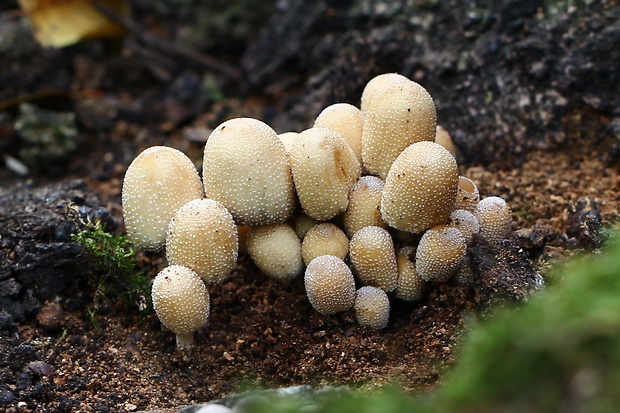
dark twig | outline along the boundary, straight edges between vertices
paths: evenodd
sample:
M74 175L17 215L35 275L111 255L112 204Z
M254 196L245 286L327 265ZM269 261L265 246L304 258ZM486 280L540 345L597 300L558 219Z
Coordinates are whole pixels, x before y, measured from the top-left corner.
M237 80L241 79L242 74L240 70L230 65L196 51L151 35L142 27L134 21L119 15L104 5L96 1L92 3L96 9L112 21L126 29L136 40L146 45L154 48L168 55L186 59L191 61L207 69L218 73L230 79Z

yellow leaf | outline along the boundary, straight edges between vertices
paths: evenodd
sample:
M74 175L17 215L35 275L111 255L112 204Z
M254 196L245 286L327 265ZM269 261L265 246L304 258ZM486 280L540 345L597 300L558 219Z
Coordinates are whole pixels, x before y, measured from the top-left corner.
M20 6L31 20L36 40L44 46L63 47L79 42L84 39L120 37L125 33L123 27L113 22L96 9L93 5L93 1L87 0L19 0ZM127 0L97 0L100 4L120 16L125 17L129 15L129 6Z

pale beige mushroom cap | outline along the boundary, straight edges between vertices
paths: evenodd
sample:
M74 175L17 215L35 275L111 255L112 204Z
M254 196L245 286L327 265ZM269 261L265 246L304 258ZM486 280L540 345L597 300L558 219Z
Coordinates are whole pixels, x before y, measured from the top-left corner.
M470 212L466 210L461 209L457 209L452 212L447 223L448 226L454 227L460 230L468 246L472 246L474 235L480 233L480 226L477 218Z
M360 106L360 110L363 115L370 105L374 97L378 92L389 84L395 81L401 80L409 80L408 78L400 74L396 73L386 73L375 76L366 84L361 96Z
M465 240L461 233L458 229L442 225L427 230L421 238L416 251L416 269L421 278L427 281L431 281L437 283L448 281L455 273L459 268L466 252L466 245Z
M451 136L447 130L441 126L437 124L436 130L435 143L436 143L444 147L452 156L456 158L457 149L453 141Z
M260 270L270 277L283 280L291 279L299 275L303 270L304 266L301 253L301 241L289 224L277 224L253 228L248 234L247 239L247 246L250 257Z
M283 132L285 133L278 134L278 137L284 145L285 151L288 154L293 143L297 138L298 134L297 132Z
M341 135L353 151L361 166L362 160L362 141L363 117L360 110L356 107L347 103L337 103L327 107L319 114L314 123L313 127L325 127L335 131Z
M306 214L312 218L321 221L330 219L347 208L349 190L359 177L361 173L361 168L352 150L340 135L336 132L326 128L310 128L300 133L290 150L289 155L295 186L301 206Z
M122 199L124 222L129 238L137 249L155 251L160 249L164 246L166 238L166 232L169 222L176 210L189 201L204 197L201 181L195 166L185 154L173 148L161 146L155 146L145 150L136 157L126 171L123 183L122 194Z
M377 93L365 114L362 139L363 168L371 174L385 179L392 164L402 151L413 143L424 141L434 141L436 133L436 116L435 107L432 97L421 85L409 80L401 80L392 82Z
M388 231L380 227L374 226L368 226L357 231L350 241L350 257L356 274L363 285L370 285L378 287L388 292L392 291L396 288L398 277L396 258L393 241Z
M463 209L473 213L477 206L480 199L479 191L475 183L470 179L464 176L460 176L458 182L458 187L457 196L455 204L454 209Z
M349 236L353 236L358 230L366 226L379 226L387 229L387 225L383 220L381 215L380 206L383 190L385 185L384 181L375 176L367 175L359 178L352 188L349 195L349 205L343 215L343 222L346 232Z
M210 199L198 199L189 202L179 209L169 224L166 242L166 257L170 265L183 265L193 270L207 283L218 282L224 279L234 267L238 254L238 234L237 227L230 213L221 203Z
M397 254L398 281L397 286L394 292L396 298L406 301L415 301L419 300L423 297L425 282L417 272L415 264L415 249L409 246L405 246L400 249Z
M332 255L344 260L349 252L349 241L346 235L339 227L332 223L321 222L310 228L303 239L302 246L302 256L305 264L308 265L314 258L325 255Z
M153 281L152 290L152 299L154 308L162 324L174 332L177 336L177 346L182 347L190 347L193 343L193 332L201 328L206 324L209 314L209 294L201 278L192 270L183 266L173 265L161 270Z
M212 132L205 146L203 162L203 181L207 197L222 203L230 212L238 225L248 225L255 226L285 222L292 215L295 205L295 196L292 177L284 146L273 129L259 120L250 118L235 118L222 123Z
M503 199L495 196L491 196L480 200L473 214L478 218L480 226L480 235L489 242L493 243L509 237L512 230L512 221L511 210Z
M359 325L368 327L376 330L380 330L386 327L389 321L390 305L388 296L382 289L371 286L363 286L357 292L354 307L357 321Z
M350 269L340 258L329 255L326 255L317 257L311 261L305 271L304 282L308 299L315 310L324 315L329 315L348 310L354 305L356 294L356 290L354 278Z
M398 157L392 166L385 182L381 204L381 211L383 219L392 227L400 230L412 232L421 232L435 225L445 223L454 207L457 192L458 178L458 167L456 161L445 148L433 142L419 142L407 147Z
M293 222L293 227L296 233L302 241L308 231L320 221L314 220L316 219L311 218L302 212L295 216Z

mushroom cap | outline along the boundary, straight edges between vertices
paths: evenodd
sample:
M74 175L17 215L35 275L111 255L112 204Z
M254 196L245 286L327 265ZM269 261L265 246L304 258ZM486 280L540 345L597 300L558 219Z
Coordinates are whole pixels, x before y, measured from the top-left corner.
M283 280L287 279L291 279L301 274L304 266L301 253L301 242L297 235L289 224L276 224L253 228L248 234L247 239L247 247L250 257L260 270L270 277Z
M293 222L293 226L296 233L301 240L305 237L306 233L314 226L318 223L318 221L306 215L305 213L301 212L294 218Z
M392 164L402 151L413 143L424 141L434 141L436 134L436 111L432 96L420 85L407 79L394 81L390 83L376 94L364 116L364 122L362 140L362 152L363 166L369 173L385 179Z
M166 257L170 265L183 265L193 270L207 283L218 282L225 278L235 265L238 254L238 231L230 212L220 203L210 199L196 199L179 208L170 222L166 240Z
M473 213L480 199L479 191L476 185L472 180L468 178L463 176L459 176L458 183L457 197L455 204L454 209L463 209Z
M427 281L439 283L448 281L458 269L466 253L466 245L465 240L461 233L457 228L441 225L432 228L426 231L421 238L416 251L416 269L421 278Z
M456 161L445 148L433 142L418 142L406 148L398 157L390 169L386 179L381 202L381 211L383 219L392 227L401 230L412 232L421 232L435 225L445 223L453 209L456 199L458 180L458 167Z
M477 218L470 212L466 210L460 209L452 211L448 220L447 225L459 229L465 240L467 245L470 246L472 245L474 235L480 233L480 226Z
M209 314L209 295L204 283L196 273L187 267L176 265L172 265L161 270L155 278L152 287L152 299L154 308L162 324L178 335L187 335L199 329L206 324Z
M319 114L314 123L313 127L325 127L335 131L341 135L353 151L359 163L362 164L362 141L363 117L360 110L356 107L347 103L337 103L327 107Z
M390 305L389 298L384 290L371 286L365 286L360 288L357 292L355 300L354 307L358 324L377 330L385 328L389 322Z
M379 226L387 229L387 224L383 221L380 210L380 204L385 183L379 177L369 175L360 177L351 189L349 196L349 203L347 208L343 215L343 222L346 232L349 236L353 236L358 230L366 226Z
M203 169L203 181L207 197L222 203L230 212L238 225L246 225L257 226L284 222L292 215L295 205L295 196L292 177L284 146L273 129L259 120L250 118L235 118L222 123L212 132L204 148Z
M400 80L409 80L408 78L400 74L396 73L386 73L375 76L366 84L361 96L360 107L361 114L365 114L373 99L378 92L389 84L395 81Z
M312 218L321 221L330 219L346 209L348 202L348 194L351 187L359 177L361 173L360 165L351 149L341 136L336 132L326 128L310 128L300 133L290 150L289 155L295 186L301 206L306 214Z
M164 246L166 238L166 232L169 222L176 210L186 203L194 199L203 198L204 194L199 175L194 165L186 155L173 148L161 146L154 146L143 151L132 161L125 174L122 190L122 200L124 221L128 236L137 249L153 251L159 250ZM183 185L178 184L183 181Z
M354 305L356 293L355 281L352 273L349 267L340 258L329 255L323 255L312 260L306 269L304 277L304 282L307 295L310 302L315 310L324 315L329 315L348 310Z
M493 243L509 237L512 230L512 221L511 210L503 199L495 196L491 196L480 200L473 214L478 218L480 226L480 235L489 242Z
M457 150L456 146L455 146L450 134L446 129L439 125L437 125L436 130L435 143L436 143L444 147L452 156L456 158Z
M392 291L396 288L398 277L397 265L393 241L387 230L377 226L367 226L356 232L350 241L350 256L355 272L362 284L376 286L388 292Z
M396 298L406 301L416 301L421 299L423 295L425 284L425 282L417 272L415 264L415 249L410 246L405 246L400 249L396 256L398 272L398 281L397 286L394 292Z
M305 264L308 265L314 258L325 255L332 255L344 260L349 252L349 241L346 235L339 227L332 223L324 222L315 225L308 231L303 239L302 246L302 256Z
M288 154L293 143L297 138L298 134L297 132L285 132L277 135L283 144L285 149L285 152Z

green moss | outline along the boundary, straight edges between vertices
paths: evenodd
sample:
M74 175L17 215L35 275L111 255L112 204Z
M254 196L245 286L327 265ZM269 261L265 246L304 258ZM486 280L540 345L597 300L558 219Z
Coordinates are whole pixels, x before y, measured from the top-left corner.
M151 277L144 271L138 271L134 251L127 239L127 235L116 235L106 231L104 226L98 219L95 223L88 219L74 218L80 215L70 214L80 229L72 235L72 239L82 246L84 253L89 255L93 266L91 280L95 288L95 308L98 300L109 300L113 302L120 300L145 312L151 312L152 308L151 295ZM94 311L90 316L94 320ZM92 308L88 311L97 310Z

